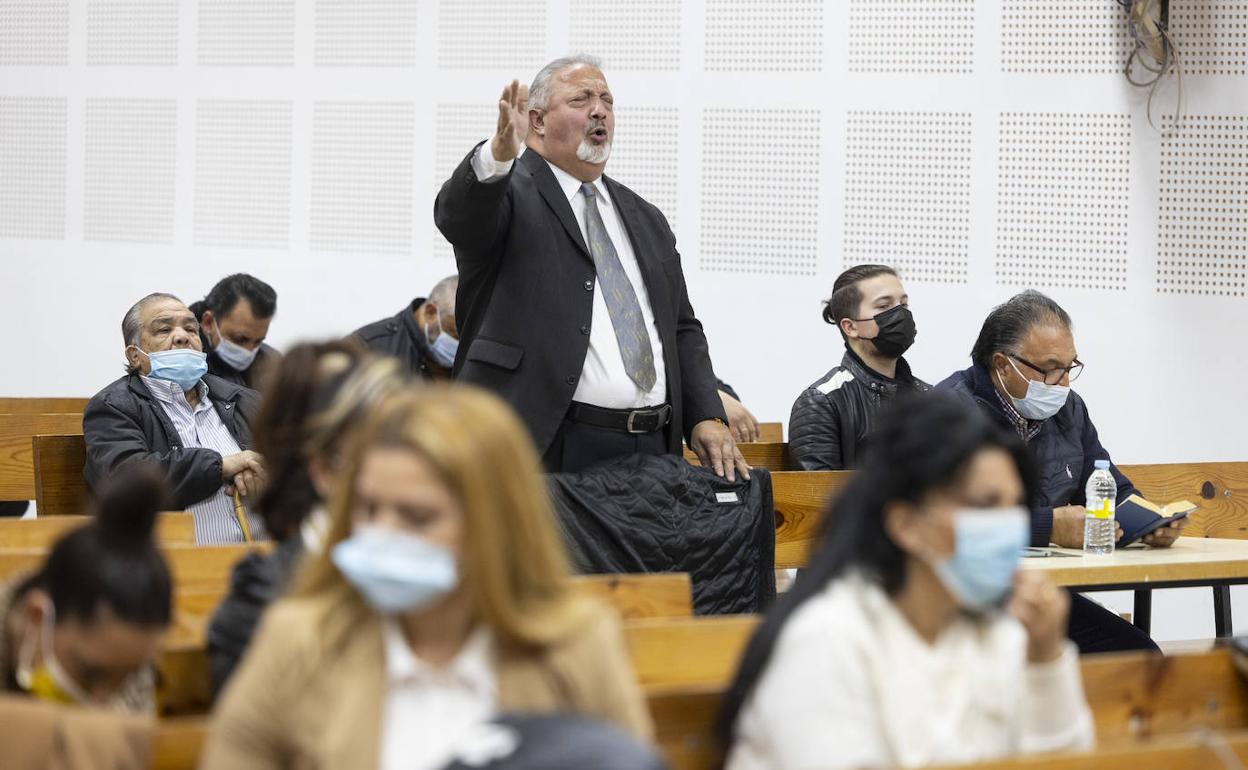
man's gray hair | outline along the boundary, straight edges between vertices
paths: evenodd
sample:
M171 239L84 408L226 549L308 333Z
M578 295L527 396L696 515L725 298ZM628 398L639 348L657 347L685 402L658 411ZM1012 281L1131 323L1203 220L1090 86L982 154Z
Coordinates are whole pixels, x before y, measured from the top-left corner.
M123 339L127 347L132 345L138 347L141 339L142 327L141 317L143 309L148 303L160 299L170 299L181 302L180 298L168 293L156 292L146 296L134 304L123 317L122 326Z
M428 301L437 306L440 315L455 316L456 294L459 280L458 275L453 275L440 280L429 293Z
M546 65L538 72L529 88L528 108L544 111L548 110L551 94L551 81L554 76L565 70L584 65L592 67L601 71L603 66L599 58L591 55L582 53L559 58Z

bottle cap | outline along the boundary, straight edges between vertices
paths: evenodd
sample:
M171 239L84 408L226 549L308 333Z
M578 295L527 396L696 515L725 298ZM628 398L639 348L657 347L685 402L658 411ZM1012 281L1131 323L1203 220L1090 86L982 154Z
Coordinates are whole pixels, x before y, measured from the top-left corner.
M1108 470L1110 467L1110 461L1107 459L1099 459L1094 462L1094 468L1098 470Z

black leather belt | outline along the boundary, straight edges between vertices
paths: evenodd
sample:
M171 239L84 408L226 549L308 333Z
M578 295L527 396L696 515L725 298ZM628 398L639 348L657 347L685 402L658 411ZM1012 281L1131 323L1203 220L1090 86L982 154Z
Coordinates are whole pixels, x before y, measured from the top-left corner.
M637 409L610 409L573 401L567 413L567 420L631 434L643 434L658 431L667 426L671 419L672 409L670 404Z

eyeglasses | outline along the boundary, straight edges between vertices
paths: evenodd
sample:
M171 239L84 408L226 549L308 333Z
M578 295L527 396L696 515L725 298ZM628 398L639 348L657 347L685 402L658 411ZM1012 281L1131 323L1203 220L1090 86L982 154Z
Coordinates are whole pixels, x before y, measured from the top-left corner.
M1009 357L1035 371L1042 374L1044 383L1050 385L1057 385L1061 383L1064 377L1068 376L1070 382L1076 381L1082 372L1084 364L1076 358L1070 366L1044 369L1015 354L1007 353Z

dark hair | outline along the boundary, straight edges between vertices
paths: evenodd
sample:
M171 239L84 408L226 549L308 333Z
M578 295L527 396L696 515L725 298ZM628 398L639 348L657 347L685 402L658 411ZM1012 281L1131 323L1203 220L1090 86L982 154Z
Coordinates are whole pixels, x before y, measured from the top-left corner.
M247 299L255 316L262 319L270 318L276 313L277 294L270 285L253 276L243 273L237 273L222 279L216 284L204 299L189 306L198 319L202 321L204 310L211 310L217 319L229 314L241 299Z
M801 572L793 588L778 601L749 642L734 682L725 697L716 731L725 749L731 745L736 718L763 671L786 622L805 602L820 593L833 580L853 568L861 569L869 579L875 579L889 595L900 589L905 581L905 555L886 533L882 511L891 501L917 502L928 492L957 481L974 455L983 448L1004 448L1012 457L1024 484L1026 501L1036 485L1036 471L1027 449L1015 435L997 426L974 404L952 393L934 391L898 398L882 415L874 429L861 466L825 512L818 543L807 568Z
M298 344L286 352L266 390L263 404L252 425L255 449L266 459L270 477L256 504L270 535L279 541L297 532L304 519L320 500L307 468L314 453L332 451L347 429L363 416L362 410L393 384L403 382L397 360L375 355L351 338L345 340Z
M864 296L859 286L862 281L882 275L898 275L893 267L877 264L865 264L849 268L839 275L834 283L833 291L829 299L825 300L822 315L824 321L840 329L839 320L854 317ZM843 330L840 335L845 338Z
M1072 329L1072 322L1068 313L1049 297L1035 290L1026 290L993 309L986 318L971 352L972 362L990 370L992 354L999 352L1013 352L1022 342L1031 328L1043 324L1056 324L1067 329Z
M172 494L163 473L152 465L136 462L123 467L104 484L94 505L94 520L57 540L41 569L16 590L19 596L36 587L47 591L55 609L57 624L69 618L88 624L95 622L101 609L106 608L120 621L143 627L167 627L171 621L172 581L169 569L154 540L153 530L158 512L172 508Z

